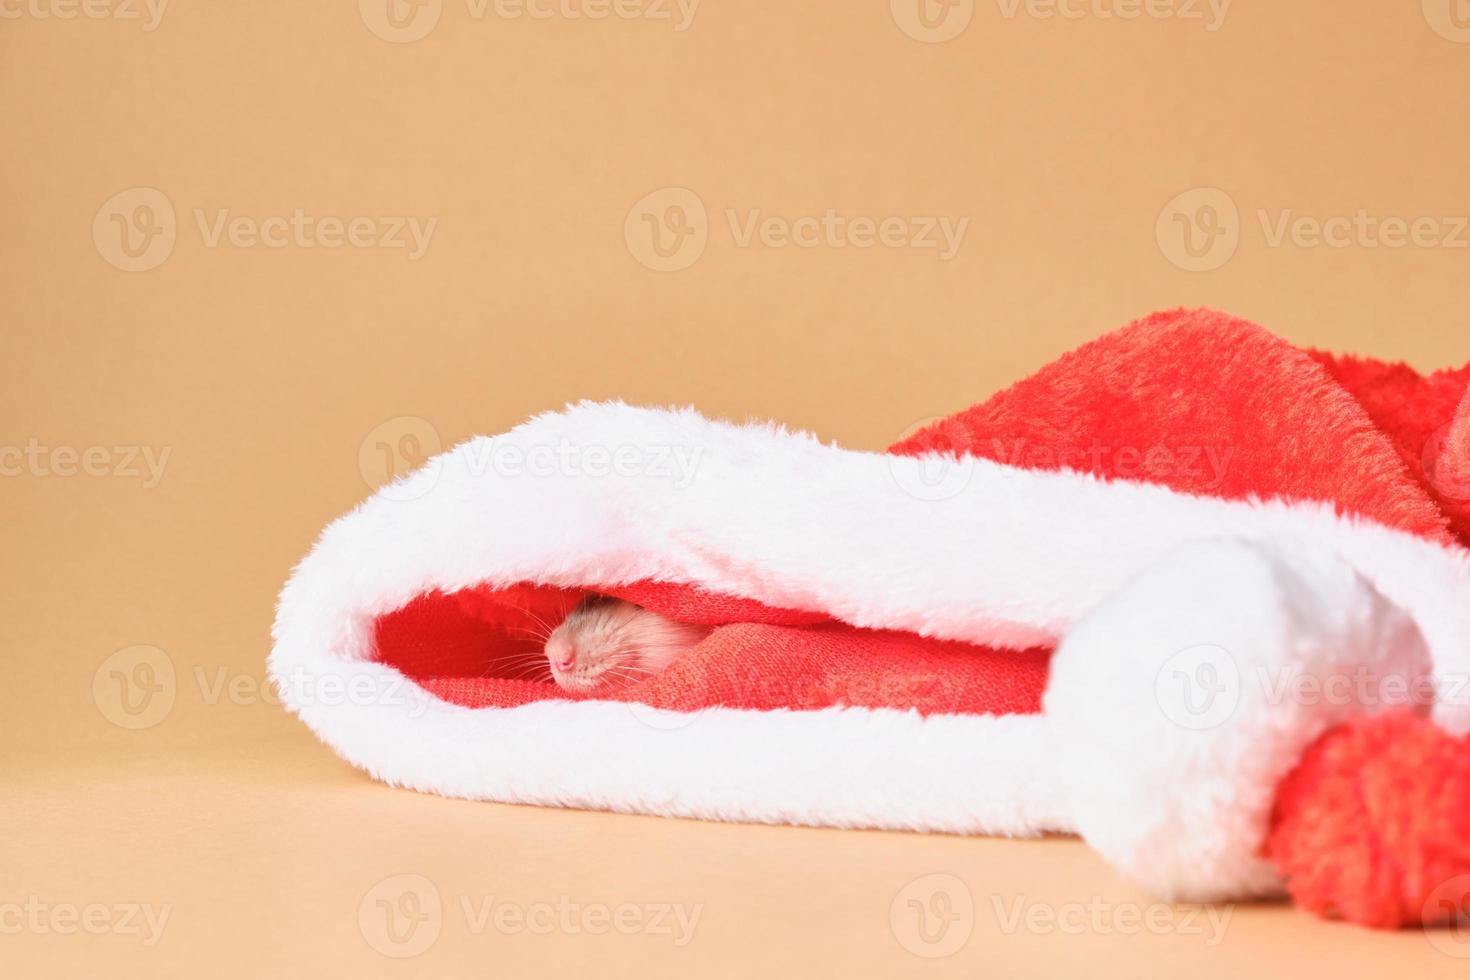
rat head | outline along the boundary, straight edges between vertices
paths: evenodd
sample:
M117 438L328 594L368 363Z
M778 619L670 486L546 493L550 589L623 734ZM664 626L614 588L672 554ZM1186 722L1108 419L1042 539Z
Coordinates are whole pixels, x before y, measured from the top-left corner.
M562 688L579 694L616 690L654 677L710 632L708 628L675 622L626 601L600 596L590 596L582 601L548 637L544 649L553 680Z

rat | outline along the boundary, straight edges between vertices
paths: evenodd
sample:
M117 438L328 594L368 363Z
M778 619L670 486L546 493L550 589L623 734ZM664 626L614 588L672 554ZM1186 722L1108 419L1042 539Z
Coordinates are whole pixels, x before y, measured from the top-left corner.
M712 627L678 622L624 600L595 594L586 596L550 634L545 641L545 655L554 682L568 692L586 694L616 690L658 676L712 632Z

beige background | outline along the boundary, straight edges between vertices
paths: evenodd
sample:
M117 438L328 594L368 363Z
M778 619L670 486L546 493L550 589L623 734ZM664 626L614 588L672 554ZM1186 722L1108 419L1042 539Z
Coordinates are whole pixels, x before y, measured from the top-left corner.
M1252 2L1073 0L1066 18L1039 1L932 2L927 28L907 0L792 4L704 0L685 23L671 1L621 0L616 10L651 16L571 17L590 8L451 0L387 12L381 1L216 3L122 0L3 0L0 39L3 332L0 625L11 694L0 714L0 972L10 975L378 974L515 976L598 967L606 975L1004 976L1320 970L1463 975L1470 944L1413 932L1383 936L1317 922L1283 907L1235 908L1221 937L1185 910L1155 909L1155 929L1136 925L1151 903L1075 841L1016 842L730 826L460 803L385 789L338 761L261 691L273 595L322 524L425 452L582 397L693 404L715 416L776 418L856 447L880 447L922 419L958 409L1099 332L1159 307L1212 304L1258 320L1295 341L1443 366L1470 358L1466 180L1470 3ZM488 896L527 908L539 902L701 906L694 937L482 930L466 912ZM402 945L383 938L381 899L427 880L444 910ZM1415 240L1391 248L1362 220L1330 248L1303 226L1279 239L1280 221L1359 214L1418 228ZM909 899L952 914L949 958L914 934ZM780 225L831 211L846 223L808 248L779 244ZM952 256L908 243L928 219L969 220ZM121 919L128 904L170 911L156 944ZM393 218L433 228L423 249L394 247ZM852 219L886 220L890 245L861 246ZM100 935L57 931L96 904ZM762 238L741 239L752 214L777 220ZM269 222L302 211L310 232Z

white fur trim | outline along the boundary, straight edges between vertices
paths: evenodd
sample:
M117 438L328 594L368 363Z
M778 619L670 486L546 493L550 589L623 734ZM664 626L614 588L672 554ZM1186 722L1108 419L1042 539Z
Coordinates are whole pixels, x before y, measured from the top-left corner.
M270 668L290 707L346 758L393 783L458 796L746 820L1021 834L1075 828L1130 872L1179 897L1258 891L1267 885L1256 865L1234 875L1227 863L1260 841L1262 800L1311 734L1343 712L1305 705L1268 711L1245 693L1236 722L1205 738L1147 708L1162 661L1190 645L1220 643L1245 667L1379 663L1404 656L1404 622L1421 633L1436 674L1465 676L1470 665L1470 563L1464 554L1311 504L1224 501L1069 472L1033 473L978 459L906 459L844 450L777 427L715 423L694 413L586 403L456 447L330 525L281 593ZM685 582L787 608L822 609L850 623L1016 648L1062 640L1043 717L931 717L862 708L790 713L710 710L671 733L665 715L603 703L544 702L510 710L467 710L423 696L328 697L318 688L327 677L356 678L379 693L397 674L372 662L372 621L428 590L531 581L572 586L649 579ZM1435 718L1455 732L1470 729L1465 697L1436 705ZM1098 771L1125 773L1110 797L1098 789ZM1174 581L1198 584L1188 597L1169 594ZM1164 615L1187 598L1189 614ZM1213 552L1200 541L1234 539Z
M1427 672L1427 651L1413 621L1334 555L1305 541L1255 542L1226 537L1188 542L1129 582L1072 629L1054 654L1045 703L1056 765L1076 831L1120 868L1167 898L1203 901L1258 896L1278 889L1273 869L1258 854L1278 783L1318 734L1355 715L1378 710L1390 697L1379 687L1393 678L1419 678ZM1363 679L1363 699L1343 697L1336 680Z
M344 758L390 784L450 796L731 821L1026 836L1068 828L1053 793L1041 716L919 716L916 712L838 708L815 711L747 711L719 708L684 714L611 701L543 701L509 709L471 709L439 701L384 665L324 658L283 689L310 692L296 710Z

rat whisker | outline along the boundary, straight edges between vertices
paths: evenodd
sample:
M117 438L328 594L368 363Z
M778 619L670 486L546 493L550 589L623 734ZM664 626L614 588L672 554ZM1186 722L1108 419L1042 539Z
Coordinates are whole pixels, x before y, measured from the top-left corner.
M516 633L529 636L543 642L550 637L550 632L541 628L517 627L512 626L507 628L507 633Z

